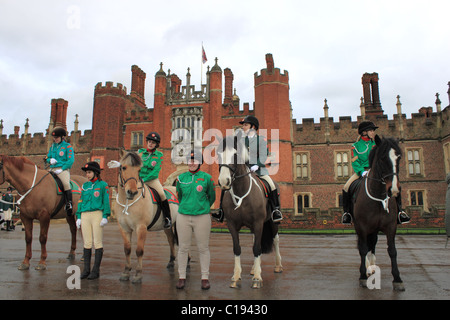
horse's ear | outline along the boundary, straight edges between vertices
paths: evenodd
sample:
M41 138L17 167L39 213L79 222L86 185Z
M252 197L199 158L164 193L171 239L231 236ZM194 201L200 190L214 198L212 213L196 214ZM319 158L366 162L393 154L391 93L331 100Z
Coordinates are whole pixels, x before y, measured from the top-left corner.
M126 153L124 148L121 148L119 152L119 156L121 160L125 155Z
M378 135L377 133L375 136L375 139L374 139L377 146L381 144L381 140L382 140Z

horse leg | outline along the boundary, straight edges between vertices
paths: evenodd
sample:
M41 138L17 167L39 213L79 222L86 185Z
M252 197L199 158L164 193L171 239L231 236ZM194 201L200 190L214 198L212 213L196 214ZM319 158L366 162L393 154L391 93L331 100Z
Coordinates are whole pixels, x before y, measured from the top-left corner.
M275 257L275 265L274 272L277 273L282 273L283 269L281 262L281 258L279 246L279 236L277 233L274 239Z
M71 246L70 251L68 255L67 259L72 260L74 260L75 256L76 245L77 231L75 219L75 216L73 215L71 216L66 216L66 220L69 225L70 230L71 234Z
M140 225L137 229L137 245L136 252L137 260L136 273L131 283L138 284L142 282L142 271L143 267L142 264L144 251L144 247L147 234L147 229L145 225Z
M405 291L405 288L401 279L397 263L397 251L395 245L395 229L393 232L389 232L386 234L387 238L388 248L387 250L391 260L391 271L394 279L393 282L393 289L396 291Z
M358 238L358 247L361 261L360 266L360 275L359 282L361 287L367 287L367 271L365 261L366 263L366 258L368 251L368 247L367 243L366 236L359 235Z
M261 242L262 228L255 228L254 233L254 244L253 246L254 262L252 270L253 272L252 284L252 288L261 288L263 284L263 281L261 275L261 254L262 256Z
M231 288L235 288L240 286L242 268L241 267L240 254L241 256L241 249L239 241L239 234L237 230L233 227L229 226L229 230L231 234L233 242L233 252L235 257L234 272L232 277L230 286Z
M130 276L131 268L131 237L132 233L131 232L127 232L123 230L119 223L119 229L123 239L124 244L125 262L125 267L123 272L119 280L122 281L128 281Z
M40 234L39 239L41 246L41 255L40 260L38 266L35 267L36 270L45 270L46 268L46 263L47 253L46 246L50 221L50 217L49 215L44 213L45 214L41 214L40 225Z
M168 263L166 268L169 269L174 269L175 253L175 246L174 235L172 229L164 229L164 233L165 233L169 244L170 250L170 258L169 263Z
M26 250L25 257L23 261L19 266L18 269L21 270L28 270L30 265L30 260L32 256L32 239L33 223L33 219L30 219L25 217L21 215L21 220L25 229L25 234Z
M366 261L365 266L366 264L366 271L369 267L370 266L374 266L376 261L375 253L375 249L378 238L377 232L372 234L368 235L367 239L368 247L368 252L366 256Z

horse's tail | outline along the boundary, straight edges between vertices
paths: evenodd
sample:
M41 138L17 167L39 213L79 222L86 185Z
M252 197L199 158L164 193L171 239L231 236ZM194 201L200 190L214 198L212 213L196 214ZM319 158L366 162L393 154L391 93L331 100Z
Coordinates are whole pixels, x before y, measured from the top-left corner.
M272 219L270 219L265 222L263 226L263 230L261 240L261 249L263 254L269 253L272 251L274 238L276 235L277 231L276 231L274 223Z

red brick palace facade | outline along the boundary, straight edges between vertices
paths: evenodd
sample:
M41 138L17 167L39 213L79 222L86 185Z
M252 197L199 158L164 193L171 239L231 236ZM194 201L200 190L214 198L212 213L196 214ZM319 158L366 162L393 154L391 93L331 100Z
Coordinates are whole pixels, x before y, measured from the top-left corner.
M127 88L120 83L106 82L97 84L94 89L92 129L83 133L78 130L78 118L68 138L75 150L76 160L72 174L82 174L80 168L89 158L98 161L104 169L102 176L112 186L117 186L117 169L108 169L105 164L112 159L118 160L119 149L135 150L145 145L145 136L151 131L158 131L163 138L159 149L165 154L160 179L162 183L172 184L179 174L187 170L186 165L172 162L172 153L179 151L180 137L172 133L182 129L204 148L206 155L211 153L209 147L215 140L207 135L209 129L214 128L225 134L227 129L235 128L246 115L254 115L260 120L260 129L265 129L273 159L272 164L273 179L279 183L281 190L281 203L285 220L281 223L284 228L319 229L344 228L340 223L342 212L340 201L341 188L352 172L349 146L357 139L357 126L362 119L372 120L379 126L378 135L399 137L404 155L402 159L400 177L404 207L413 219L407 228L422 227L444 227L445 195L447 189L446 174L450 172L449 106L442 108L440 98L436 95L435 107L423 107L408 118L402 113L400 99L397 100L397 112L390 121L381 106L377 73L362 75L363 98L359 107L361 115L353 120L348 116L343 116L337 121L328 116L328 106L326 100L323 107L324 115L317 124L313 119L303 119L301 124L292 118L292 108L299 108L302 102L290 101L289 92L289 73L276 68L271 54L266 54L266 67L254 75L255 98L252 107L247 103L242 104L234 92L232 71L228 68L222 70L216 58L214 66L206 71L206 83L197 88L191 84L189 68L184 82L175 74L165 73L162 63L156 73L152 107L147 107L144 90L146 73L134 64L131 68L131 90L127 94ZM19 133L21 127L15 127L15 133L8 136L2 134L3 127L0 122L0 153L14 156L25 155L40 165L51 143L49 132L29 134L27 121L23 135ZM51 102L51 113L50 130L55 126L66 126L68 101L54 98ZM205 164L201 169L211 174L216 182L218 175L218 166Z

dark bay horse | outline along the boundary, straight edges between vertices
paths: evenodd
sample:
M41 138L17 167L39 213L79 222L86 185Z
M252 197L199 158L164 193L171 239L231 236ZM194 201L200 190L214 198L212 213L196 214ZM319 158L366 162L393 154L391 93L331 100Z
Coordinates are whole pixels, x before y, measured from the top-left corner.
M4 155L0 155L0 185L8 181L17 191L20 197L18 204L20 208L20 218L24 226L25 230L26 251L24 260L19 267L20 271L29 269L32 252L32 241L33 219L40 221L40 234L39 239L41 246L41 255L39 263L35 269L40 270L46 269L46 262L47 254L46 247L48 231L51 218L59 219L65 217L70 227L71 237L71 246L68 258L73 259L76 247L76 234L75 215L68 217L63 206L56 212L63 195L57 194L55 181L48 171L39 169L32 161L24 157L11 157ZM88 180L81 176L71 175L71 179L80 186ZM73 193L73 212L77 212L77 207L80 194Z
M360 286L367 287L368 271L375 265L375 249L379 231L383 232L387 236L388 253L391 260L391 270L393 277L393 288L397 291L405 291L404 286L399 273L397 262L397 251L395 245L395 238L397 226L398 207L395 198L399 192L399 182L398 178L400 158L402 153L397 141L392 138L379 139L378 134L375 138L376 146L371 152L370 157L370 166L371 168L356 192L356 199L354 205L354 224L358 239L358 248L361 259L360 270Z
M137 237L136 253L137 259L136 271L131 283L142 283L142 266L146 236L148 231L157 231L164 230L170 247L170 261L166 268L173 268L175 257L175 245L177 241L174 227L168 229L164 229L164 221L162 213L158 217L157 204L153 203L149 188L143 182L139 176L139 172L142 166L142 159L136 152L126 152L122 150L120 163L118 193L116 198L112 205L124 243L125 261L125 268L120 278L121 281L128 281L130 277L131 268L131 251L132 233L136 231ZM178 206L169 200L171 214L172 224L175 225L178 212ZM176 187L163 187L172 193L172 195L176 195Z
M230 287L238 287L241 280L241 274L242 270L240 261L241 249L239 239L239 232L242 227L248 227L254 236L253 252L254 258L254 262L252 270L253 277L252 282L252 288L258 288L262 287L261 267L261 254L270 253L275 246L276 259L275 272L277 273L282 272L281 258L279 248L278 224L274 224L271 218L271 210L268 209L269 204L264 192L264 187L255 174L251 172L245 163L248 159L248 152L244 144L244 140L239 136L229 136L222 140L217 150L219 158L219 184L222 190L227 190L224 195L222 205L228 228L232 237L235 260L234 272Z

